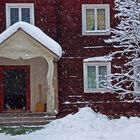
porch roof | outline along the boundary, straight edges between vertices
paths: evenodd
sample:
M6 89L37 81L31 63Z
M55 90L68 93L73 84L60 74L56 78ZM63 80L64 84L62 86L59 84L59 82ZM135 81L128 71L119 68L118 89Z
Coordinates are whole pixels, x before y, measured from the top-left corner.
M60 45L55 41L47 35L37 27L28 23L24 22L19 22L15 23L15 24L11 26L2 33L0 35L0 44L4 42L7 39L13 34L19 30L17 29L22 29L24 31L36 40L43 45L48 49L51 51L60 58L62 55L62 49Z

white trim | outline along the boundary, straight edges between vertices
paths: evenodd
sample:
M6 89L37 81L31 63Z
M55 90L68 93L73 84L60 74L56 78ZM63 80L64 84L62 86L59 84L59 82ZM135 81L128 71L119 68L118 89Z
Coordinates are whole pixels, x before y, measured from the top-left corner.
M18 22L14 24L7 29L3 32L0 35L0 44L1 44L7 39L15 33L20 29L27 33L29 35L36 40L45 47L49 50L53 52L54 54L60 58L62 55L62 49L60 45L55 41L52 39L37 27L28 23L24 22Z
M82 4L82 35L109 35L110 33L109 28L110 30L110 5L108 4ZM86 28L86 9L95 9L95 12L98 11L96 10L100 8L105 9L105 15L106 21L105 19L106 23L106 30L96 30L96 29L93 31L87 31ZM95 15L95 19L97 19L96 14ZM96 26L95 27L97 26L96 22L95 21Z
M103 92L106 92L110 90L106 88L100 88L97 86L98 87L94 89L90 89L88 88L87 73L87 67L90 66L96 66L96 68L98 71L97 67L102 66L107 66L107 75L111 74L111 62L91 62L87 63L89 62L84 62L83 65L83 69L84 79L83 77L84 81L84 92L87 93ZM96 72L96 76L98 73L99 72ZM109 77L106 78L109 80ZM96 81L98 79L97 77ZM96 82L98 83L98 81ZM98 85L100 84L96 84Z
M140 59L138 58L139 59L134 59L132 63L133 65L133 75L134 79L137 79L137 67L140 67ZM137 95L135 96L140 95L140 87L138 87L138 82L134 81L134 94Z
M34 25L34 4L32 3L6 3L6 28L7 28L11 26L10 23L10 8L18 8L19 10L19 19L20 17L19 21L21 21L21 8L29 8L30 10L30 24Z
M112 61L112 57L102 56L98 57L92 57L84 59L83 62L107 62Z
M137 67L140 67L140 65L135 65L133 66L134 68L134 78L135 78L138 80L140 80L140 76L139 75L139 79L136 78L138 77L137 73L138 74L140 75L140 70L139 73L138 72ZM140 86L138 86L138 82L135 81L134 84L134 93L139 94L140 94Z

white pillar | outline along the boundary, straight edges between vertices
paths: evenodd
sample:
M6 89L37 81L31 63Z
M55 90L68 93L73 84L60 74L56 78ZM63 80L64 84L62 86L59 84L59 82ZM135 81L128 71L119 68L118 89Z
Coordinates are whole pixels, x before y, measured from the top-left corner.
M49 59L48 62L48 69L47 80L48 84L47 97L47 112L50 114L54 114L55 108L55 102L54 89L53 82L54 70L54 66L53 59Z

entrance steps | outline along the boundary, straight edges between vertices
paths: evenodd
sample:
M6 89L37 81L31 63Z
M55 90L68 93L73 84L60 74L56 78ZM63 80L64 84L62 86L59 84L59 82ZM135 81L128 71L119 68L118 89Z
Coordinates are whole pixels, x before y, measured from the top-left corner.
M42 113L0 113L0 126L35 126L44 125L56 119L56 116L53 116L48 114L44 112Z

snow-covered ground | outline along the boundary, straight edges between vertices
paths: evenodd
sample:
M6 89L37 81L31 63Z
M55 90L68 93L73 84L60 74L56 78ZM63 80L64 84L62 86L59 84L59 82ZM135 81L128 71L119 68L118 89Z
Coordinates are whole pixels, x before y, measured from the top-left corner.
M74 115L69 115L61 119L56 120L45 126L45 128L41 130L25 135L13 136L8 135L0 134L0 140L140 140L140 118L134 117L128 119L124 117L120 119L110 120L105 116L96 113L91 110L91 109L87 107L86 108L82 108L79 112Z

